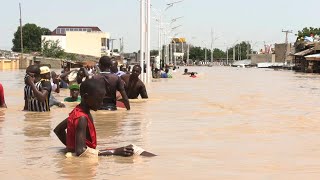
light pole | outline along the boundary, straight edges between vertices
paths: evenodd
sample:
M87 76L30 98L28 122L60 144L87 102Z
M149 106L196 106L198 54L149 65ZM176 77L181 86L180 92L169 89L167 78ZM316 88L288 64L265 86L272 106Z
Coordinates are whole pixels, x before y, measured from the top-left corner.
M203 40L202 42L204 43L205 49L204 47L205 53L205 58L204 61L206 65L207 57L207 46L205 42Z
M235 44L239 41L237 40L232 44L233 50L233 62L235 62L236 58L235 56L237 54L235 53L236 49Z
M111 39L110 37L111 47L111 53L113 57L113 50L114 52L113 46L114 48L113 44L114 46L114 41L118 39Z
M145 43L145 29L146 31L145 24L146 26L145 22L146 18L145 13L145 0L141 0L140 3L140 65L142 69L142 72L140 76L141 81L144 81L144 63Z
M195 39L195 37L191 37L191 39L189 43L187 45L187 60L186 61L188 62L186 62L188 66L189 62L190 50L190 46L191 40Z
M174 6L174 4L176 4L184 1L185 0L181 0L179 1L168 3L166 8L162 11L158 11L158 16L159 16L157 20L159 24L158 27L158 46L159 46L158 48L160 60L162 59L165 63L168 60L165 54L167 54L166 36L167 35L165 31L166 31L164 26L163 28L163 24L162 22L164 18L164 13L170 8ZM164 39L165 49L166 47L164 55L161 59L163 46L162 39L162 38ZM173 19L171 23L175 22L178 18L179 19L183 17L179 17L174 19ZM163 33L163 38L162 36Z
M147 30L146 35L146 78L145 82L150 83L151 79L151 72L150 55L150 48L151 34L150 29L151 23L150 19L151 21L151 0L147 0L147 4L146 12L147 10L146 25L147 23L146 32Z

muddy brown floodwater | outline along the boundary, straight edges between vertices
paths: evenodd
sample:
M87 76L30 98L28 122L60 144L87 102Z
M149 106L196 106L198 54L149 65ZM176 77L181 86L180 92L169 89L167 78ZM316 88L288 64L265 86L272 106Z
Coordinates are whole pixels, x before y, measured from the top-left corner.
M68 116L75 104L67 104L67 108L63 109L53 108L50 113L37 113L21 111L23 107L23 84L24 71L0 71L0 81L4 87L8 109L0 109L0 171L1 179L144 179L269 179L318 179L320 175L320 75L295 73L290 71L276 71L268 69L248 69L225 67L188 67L190 71L198 71L198 78L193 79L182 75L184 67L180 67L179 72L173 74L174 78L157 80L148 85L149 100L145 102L135 102L131 104L132 111L104 112L93 112L97 130L98 142L98 148L115 147L127 145L133 143L159 155L153 158L135 157L101 157L98 162L79 158L66 158L62 152L63 146L52 131L57 124ZM57 98L61 100L69 94L68 90L63 90Z

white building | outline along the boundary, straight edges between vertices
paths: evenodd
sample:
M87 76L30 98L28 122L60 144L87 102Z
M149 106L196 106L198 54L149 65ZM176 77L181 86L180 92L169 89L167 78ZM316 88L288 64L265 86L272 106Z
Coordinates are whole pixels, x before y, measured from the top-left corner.
M110 34L101 31L98 27L82 26L59 26L53 31L51 35L46 35L41 37L43 41L48 41L50 40L55 41L59 40L59 46L66 51L65 52L78 54L89 55L93 56L100 57L107 54L109 47Z

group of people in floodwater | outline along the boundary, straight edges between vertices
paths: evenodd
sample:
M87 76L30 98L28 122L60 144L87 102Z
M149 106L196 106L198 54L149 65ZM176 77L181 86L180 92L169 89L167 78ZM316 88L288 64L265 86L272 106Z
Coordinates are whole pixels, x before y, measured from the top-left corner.
M118 69L118 62L110 56L101 57L97 66L93 67L83 67L78 70L71 70L67 67L64 68L60 75L53 71L52 72L48 66L31 65L26 69L26 73L24 79L25 84L24 91L24 111L48 112L52 106L65 107L64 103L57 100L54 96L55 93L60 93L60 88L69 88L71 96L64 99L65 102L79 102L66 119L56 126L54 132L60 140L66 147L68 153L75 156L88 157L92 157L114 155L124 156L141 155L151 157L156 155L132 144L128 146L117 148L113 148L98 150L96 149L97 143L97 139L93 118L90 111L105 110L115 111L120 107L130 110L130 104L129 99L137 99L139 95L144 99L148 98L147 90L143 82L138 78L143 69L138 65L134 65L130 74L129 67L125 73L124 68ZM163 78L171 78L167 67L163 73L163 70L153 69L153 75L159 76ZM0 83L0 107L6 107L3 88ZM184 75L191 75L190 77L195 77L194 73L189 73L186 68ZM174 66L173 71L177 70Z

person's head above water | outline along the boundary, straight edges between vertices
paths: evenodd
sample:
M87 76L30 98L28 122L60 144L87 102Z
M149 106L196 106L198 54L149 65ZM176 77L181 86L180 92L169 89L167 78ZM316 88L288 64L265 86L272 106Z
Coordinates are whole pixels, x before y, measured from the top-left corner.
M66 65L66 66L63 67L64 73L67 72L71 71L70 70L70 67Z
M34 82L38 82L40 79L40 69L39 65L31 65L29 66L28 66L26 70L25 83L26 83L28 82L26 80L29 75L31 77L36 79L34 79Z
M184 73L188 73L188 69L186 69L185 68Z
M30 74L28 75L33 74L38 74L39 76L40 72L40 67L37 65L32 65L28 66L26 70L26 74Z
M131 76L137 78L138 78L141 73L142 69L140 65L135 65L134 67L133 65L132 72Z
M112 61L111 57L107 56L102 56L99 61L99 67L101 71L105 71L106 69L110 69L112 65Z
M78 84L73 84L69 86L70 92L70 97L75 100L77 100L80 92L79 93L80 87Z
M83 82L82 83L80 87L80 94L82 98L81 103L84 106L92 110L97 111L101 106L106 92L105 89L104 85L100 80L94 79L88 79Z
M118 71L118 61L116 59L112 58L111 61L112 64L110 69L112 73L117 73Z
M49 67L47 66L43 66L41 67L40 68L40 75L42 79L45 79L50 80L51 78L50 72L51 72Z
M167 67L165 70L165 73L169 73L169 69Z
M51 71L51 75L52 79L56 79L57 77L57 75L55 71Z
M193 72L191 72L190 76L194 76L196 74Z

